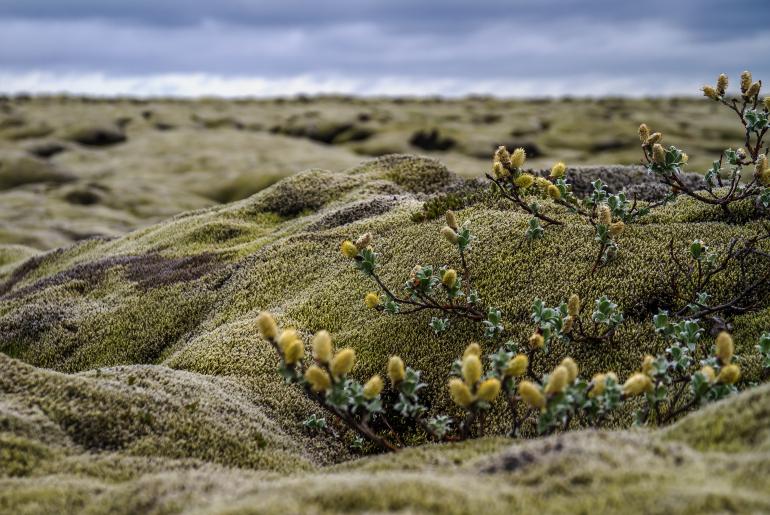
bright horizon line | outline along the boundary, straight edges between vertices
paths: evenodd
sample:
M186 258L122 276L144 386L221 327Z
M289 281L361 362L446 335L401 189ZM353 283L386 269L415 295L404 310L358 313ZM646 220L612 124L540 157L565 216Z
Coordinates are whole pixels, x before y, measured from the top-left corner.
M593 75L578 77L563 77L558 80L542 78L522 80L510 79L473 80L458 78L412 78L400 76L386 76L371 78L325 74L303 74L285 77L229 76L206 73L168 73L144 75L109 75L98 72L67 72L61 73L44 71L16 72L0 71L0 94L11 95L55 96L60 95L101 98L195 99L204 98L243 99L267 99L303 96L352 96L364 98L432 98L459 99L477 96L492 97L501 99L618 98L647 98L698 97L700 84L691 81L665 80L655 76L622 78Z

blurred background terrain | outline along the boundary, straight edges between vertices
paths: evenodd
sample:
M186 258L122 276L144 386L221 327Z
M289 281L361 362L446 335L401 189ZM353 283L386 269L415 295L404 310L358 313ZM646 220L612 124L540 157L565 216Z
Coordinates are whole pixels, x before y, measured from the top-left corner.
M465 176L481 176L489 167L495 146L525 147L532 167L548 167L560 160L570 164L634 164L641 160L636 132L641 121L665 132L668 143L683 146L691 156L690 171L704 172L721 149L740 144L741 132L729 112L702 98L629 98L509 100L481 96L458 99L420 98L366 98L328 96L265 100L208 99L98 99L70 96L31 97L19 95L4 97L0 103L0 239L8 263L26 254L58 247L93 236L115 236L186 211L245 198L288 175L310 168L344 170L369 158L394 153L413 153L437 158L455 172Z

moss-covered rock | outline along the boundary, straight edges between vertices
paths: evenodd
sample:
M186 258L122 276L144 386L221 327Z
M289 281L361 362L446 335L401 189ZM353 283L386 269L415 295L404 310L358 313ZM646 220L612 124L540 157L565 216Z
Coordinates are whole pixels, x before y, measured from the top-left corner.
M30 155L12 152L0 154L0 190L8 189L27 184L42 183L64 183L74 180L74 176L61 170L49 162Z
M207 512L271 512L406 511L445 513L538 511L553 512L643 511L647 512L766 511L767 465L768 387L752 390L704 409L664 431L577 432L515 445L500 437L461 444L430 445L396 454L347 463L352 435L337 423L315 435L302 422L319 410L299 390L281 381L273 348L258 336L253 323L258 311L272 310L281 325L295 327L306 340L320 328L331 331L338 346L353 346L359 358L352 374L361 379L383 371L389 355L399 354L431 384L425 393L435 411L457 415L445 389L450 364L471 340L481 340L482 328L470 322L453 321L450 331L437 337L428 326L431 312L396 318L363 307L363 295L376 287L339 254L339 242L372 231L383 280L398 290L415 263L460 265L454 249L439 236L443 220L413 221L413 215L430 196L470 187L435 160L410 156L387 156L341 172L312 170L281 181L242 201L189 212L118 238L92 240L18 262L0 287L0 451L8 464L0 470L0 507L17 511L180 512L196 506ZM566 218L566 225L548 228L544 239L528 243L524 236L529 217L487 192L458 212L461 222L469 221L476 239L469 256L474 284L485 304L499 307L505 315L505 336L522 344L531 333L530 305L536 296L553 305L574 292L589 302L603 294L615 300L628 318L610 344L558 344L531 364L538 375L547 372L567 354L577 359L583 376L614 369L621 378L638 369L642 354L661 351L666 344L652 330L651 315L670 300L667 256L669 241L683 254L694 237L702 238L712 249L722 249L733 238L759 234L763 223L748 206L740 206L733 218L683 198L625 228L617 260L591 273L596 251L592 227L545 200L543 210ZM734 339L747 381L761 377L754 344L770 322L770 305L734 317ZM709 291L715 298L729 297L741 280L735 273L720 276ZM503 435L510 422L505 406L495 406L489 417L491 433ZM631 418L623 412L610 425L628 426ZM528 437L536 432L529 422L522 429ZM481 341L486 352L498 345Z

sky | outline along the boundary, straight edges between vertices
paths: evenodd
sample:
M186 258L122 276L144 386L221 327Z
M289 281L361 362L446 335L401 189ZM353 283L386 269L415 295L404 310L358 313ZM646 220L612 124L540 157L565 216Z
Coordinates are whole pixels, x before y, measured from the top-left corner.
M744 68L770 80L770 0L303 0L0 0L0 92L60 93L150 96L283 96L300 94L413 95L465 96L473 93L511 97L697 94L699 87L723 71L736 78Z

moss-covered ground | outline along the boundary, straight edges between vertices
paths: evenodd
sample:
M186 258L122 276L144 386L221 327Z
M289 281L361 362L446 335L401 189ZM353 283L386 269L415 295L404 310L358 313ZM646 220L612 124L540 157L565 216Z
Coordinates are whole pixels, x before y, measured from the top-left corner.
M351 447L352 435L336 423L319 435L303 427L303 420L319 409L278 377L276 353L258 335L253 321L260 310L271 310L281 325L296 327L306 340L319 329L329 329L338 345L357 350L356 378L384 372L387 357L398 353L408 365L424 371L433 410L457 415L444 387L452 361L475 339L489 352L497 346L483 341L479 325L459 321L439 337L428 328L429 312L409 317L387 316L365 308L362 297L375 286L339 254L339 242L372 231L384 281L398 289L415 263L460 265L452 248L439 236L442 220L413 222L413 215L431 195L471 186L436 160L394 154L338 171L310 170L292 176L236 203L203 207L115 238L95 237L51 252L28 254L22 249L8 250L0 290L0 510L12 513L270 513L393 512L476 513L544 512L553 513L639 512L661 513L762 512L770 510L770 389L747 386L761 377L755 346L760 332L770 329L770 305L735 317L733 331L747 392L700 410L667 428L630 430L630 414L622 413L603 431L575 431L542 439L515 441L498 436L461 444L425 445L393 455L361 458ZM523 343L531 333L530 306L536 296L553 305L573 292L588 300L607 294L628 316L611 344L558 346L532 363L537 374L547 372L567 354L577 359L583 376L611 369L622 378L639 368L641 356L664 348L649 319L668 300L668 244L682 254L696 237L719 251L733 238L759 234L762 221L750 205L738 207L732 217L682 198L625 228L617 260L591 273L596 248L591 227L567 214L564 226L549 228L541 241L527 242L523 236L529 218L504 201L486 193L457 214L462 222L469 221L476 238L470 256L471 272L483 302L503 310L506 336ZM648 180L632 168L570 170L577 185L597 173L608 174L615 189ZM728 273L709 292L717 298L729 297L742 279ZM509 419L502 402L490 415L490 434L502 435ZM552 214L563 211L546 200L543 208ZM534 436L530 423L523 433Z

